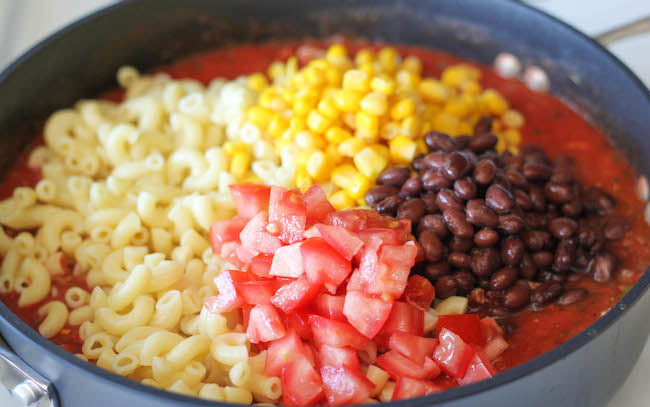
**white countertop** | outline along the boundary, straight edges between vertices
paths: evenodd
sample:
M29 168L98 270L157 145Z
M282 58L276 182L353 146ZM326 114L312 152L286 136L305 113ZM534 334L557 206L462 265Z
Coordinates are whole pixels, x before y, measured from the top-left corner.
M29 47L66 24L96 9L117 2L114 0L0 0L0 69L7 63L26 51ZM529 0L528 2L573 25L591 36L621 24L650 14L650 0L645 0ZM650 407L650 389L648 378L650 378L650 340L646 345L641 358L628 379L608 406L613 407ZM636 38L627 40L613 46L611 50L637 74L650 87L650 33ZM7 407L15 406L7 393L0 388L0 406Z

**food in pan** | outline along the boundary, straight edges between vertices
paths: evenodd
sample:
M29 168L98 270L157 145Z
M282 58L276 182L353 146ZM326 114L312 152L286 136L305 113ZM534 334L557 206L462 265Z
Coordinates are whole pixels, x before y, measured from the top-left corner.
M346 41L342 44L306 43L239 46L193 56L146 75L126 66L117 75L121 89L52 114L43 126L43 135L8 174L2 187L0 288L2 301L35 329L65 349L101 367L149 385L207 399L241 403L340 404L411 398L484 379L536 356L575 335L613 306L649 263L648 232L632 169L600 133L550 94L533 92L516 80L501 78L489 69L429 50Z

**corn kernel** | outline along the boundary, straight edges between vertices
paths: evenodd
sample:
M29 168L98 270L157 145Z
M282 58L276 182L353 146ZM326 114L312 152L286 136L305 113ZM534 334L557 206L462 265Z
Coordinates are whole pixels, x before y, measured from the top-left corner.
M331 178L332 183L340 188L344 189L348 188L351 184L353 179L359 174L357 170L353 165L349 164L344 164L338 166L332 171Z
M245 152L239 152L234 154L231 160L230 167L230 173L235 179L239 179L243 178L248 170L250 163L250 155Z
M420 80L419 75L407 70L399 70L396 74L396 80L398 84L402 88L413 88L417 86Z
M326 157L327 155L327 160L333 165L337 165L341 162L343 158L338 152L338 146L333 144L329 144L326 148L325 151Z
M338 147L338 151L342 156L349 157L353 157L366 147L366 143L362 140L354 137L352 137L340 143Z
M426 144L425 139L421 138L420 138L416 140L417 149L416 150L416 155L419 154L426 154L428 151L428 147Z
M323 139L319 136L308 131L303 131L295 135L295 143L298 148L302 150L307 150L320 149L325 147L325 143Z
M503 115L501 119L503 123L506 127L515 128L519 128L523 126L524 122L524 118L522 114L515 110L507 110Z
M365 194L371 188L371 183L369 179L365 176L361 174L357 174L353 179L349 186L345 189L348 196L354 200L358 200L364 198Z
M270 109L275 104L275 100L280 96L274 86L270 86L272 87L268 87L262 91L259 96L259 103L262 107Z
M469 113L470 109L467 103L459 99L452 99L447 102L444 107L443 111L457 117L465 117Z
M264 183L259 177L253 174L254 175L250 175L243 178L241 180L242 183Z
M389 73L393 73L401 62L401 58L393 48L389 47L383 47L378 54L378 58L384 70Z
M346 47L341 44L332 44L328 49L325 57L329 60L333 60L347 57L347 51Z
M360 105L362 111L368 114L379 116L383 115L387 110L388 106L387 101L385 94L378 92L369 93L361 100Z
M305 169L299 169L296 173L295 180L296 186L304 192L308 189L313 185L313 181Z
M295 95L293 103L293 109L295 114L300 115L306 115L312 110L316 107L317 99L317 95L315 95L313 91L300 91Z
M419 76L421 74L422 68L422 64L418 57L413 56L409 56L404 59L400 68L404 70L408 71Z
M254 73L248 77L247 83L248 87L258 92L260 92L268 86L268 82L266 78L263 74L259 73Z
M305 79L307 84L311 86L317 86L317 87L325 85L327 79L325 76L325 69L320 69L315 67L305 68Z
M344 113L342 117L342 122L346 125L351 129L356 129L356 114L352 112L348 112L350 113Z
M521 134L517 129L511 128L506 130L505 130L502 137L506 140L508 145L517 145L521 143Z
M468 81L470 82L465 82L461 84L460 88L463 92L467 94L476 96L480 94L482 90L481 86L478 82L474 81Z
M507 143L504 137L499 137L496 145L495 148L498 153L503 153L505 150L507 146Z
M375 60L375 56L372 50L368 49L363 49L358 52L357 53L355 57L355 63L359 66L360 66L367 63L371 63Z
M381 125L380 133L380 137L385 140L390 140L398 136L400 132L400 127L397 123L393 122L387 122L387 123L382 126Z
M247 116L248 120L256 125L261 128L266 128L271 120L273 116L273 112L271 110L258 106L252 106L248 111Z
M293 117L292 117L289 123L289 128L293 134L296 134L303 131L307 129L306 120L304 117L299 116L295 116Z
M508 109L508 103L498 92L493 89L487 89L481 94L479 98L479 102L486 111L492 114L497 115L503 115Z
M335 120L339 116L340 112L337 107L334 97L330 96L326 96L322 98L317 107L318 112L325 117L331 120Z
M433 128L444 133L446 133L452 136L458 134L459 122L458 118L445 112L440 112L434 119Z
M325 138L327 142L337 145L352 137L350 132L338 126L331 126L325 134Z
M364 93L352 90L342 90L336 95L335 100L338 107L341 111L346 112L354 112L358 110L362 99L364 97Z
M372 148L366 147L354 156L353 160L356 167L362 174L371 179L375 179L378 174L385 169L388 163L387 159L373 150Z
M399 163L410 163L414 158L416 154L417 150L417 143L413 140L406 136L400 135L389 142L390 148L390 156L393 161Z
M298 61L296 57L292 56L286 61L284 72L285 70L285 75L292 75L296 73L298 69Z
M281 97L285 103L285 104L289 105L293 103L295 97L295 93L293 89L286 87L279 93Z
M295 164L296 168L302 169L306 168L308 162L310 157L314 150L311 149L307 150L299 151L295 158Z
M267 71L268 74L271 79L275 80L281 76L285 75L285 67L283 63L279 61L274 61L269 67Z
M239 141L228 141L223 144L225 154L230 155L228 156L233 156L238 153L247 153L248 151L248 146L246 143Z
M339 87L342 81L342 77L343 75L340 69L336 67L328 67L325 71L325 78L329 86L338 87Z
M343 89L348 90L362 92L367 92L369 89L369 75L365 72L359 69L353 69L348 71L343 74Z
M386 95L392 94L395 90L395 83L390 77L386 76L375 76L371 81L370 85L372 90L376 92L380 92Z
M308 160L305 168L310 177L319 182L325 181L329 178L332 168L331 162L329 161L327 156L321 151L314 151L310 156Z
M347 209L351 207L355 204L354 200L350 198L344 190L340 190L330 195L329 200L336 210L342 210Z
M405 118L402 122L400 128L400 133L408 137L415 138L419 134L421 127L421 121L418 116L414 115Z
M373 144L369 145L369 147L378 154L382 156L387 159L391 158L390 157L390 153L389 149L386 145L380 144Z
M327 118L322 115L316 110L312 110L307 117L307 125L309 129L317 133L324 133L331 124L331 121Z
M268 127L268 131L273 137L277 138L281 137L283 133L287 130L288 126L287 120L281 116L276 114L273 118L269 123Z
M363 112L358 112L356 115L356 121L355 121L357 132L362 138L369 139L374 139L378 134L378 124L379 122L377 116Z
M398 102L392 107L390 112L391 116L394 120L401 120L405 118L410 115L414 114L415 110L415 104L412 99L408 98L404 98Z
M445 101L450 98L450 93L448 87L437 80L428 78L423 80L419 83L419 90L423 97L426 99L437 102L441 102Z

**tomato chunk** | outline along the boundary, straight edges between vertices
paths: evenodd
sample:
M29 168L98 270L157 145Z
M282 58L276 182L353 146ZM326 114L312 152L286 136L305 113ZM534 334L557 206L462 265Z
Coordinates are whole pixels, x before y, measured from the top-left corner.
M394 400L408 399L432 394L444 390L443 388L433 383L428 381L415 379L410 377L399 377L396 383L392 398Z
M244 299L237 291L237 284L249 281L249 277L247 273L240 271L232 270L228 270L223 272L215 278L214 282L218 290L218 295L206 299L205 304L206 308L212 313L219 313L232 311L245 303Z
M272 263L273 259L273 255L269 254L261 253L254 257L251 261L249 271L257 276L262 277L269 277Z
M324 223L334 226L342 227L354 233L367 228L368 218L366 211L358 209L353 209L351 210L339 211L330 213Z
M306 340L311 340L313 336L311 327L309 323L308 316L309 315L297 312L293 312L287 316L287 329L295 331L298 336Z
M264 281L249 281L241 283L235 283L236 290L239 296L241 296L245 303L252 305L267 304L271 304L271 298L281 285L278 281L272 280L266 280Z
M318 315L309 315L309 322L312 328L314 339L317 343L338 347L350 346L356 349L362 349L368 340L350 325L346 323L325 318Z
M237 253L238 250L241 246L241 242L237 241L233 241L231 242L227 242L222 245L220 254L222 258L236 267L240 268L246 265L238 258Z
M487 342L496 337L502 337L504 333L502 328L498 324L492 317L483 317L480 321L481 330L483 334L485 341Z
M296 310L309 304L322 289L322 285L311 283L304 275L302 277L278 289L274 296L270 298L270 302L279 309L288 314Z
M345 295L336 296L324 293L317 295L313 303L313 306L316 313L327 318L345 322L347 322L347 319L344 314Z
M285 405L308 405L315 404L324 397L322 381L318 373L306 358L299 358L288 365L283 369L281 379L282 379L283 401Z
M336 366L325 366L320 369L327 402L332 405L353 404L364 402L368 398L376 386L357 369L353 369L348 366L338 365Z
M444 328L445 328L459 336L464 342L480 346L484 345L485 341L481 327L479 315L475 314L462 314L460 315L443 315L439 316L436 325L439 333Z
M486 355L488 360L492 362L496 360L509 346L503 337L497 336L488 341L485 346L484 351Z
M432 379L436 377L440 374L440 369L432 359L428 357L426 357L423 364L416 363L394 350L391 350L377 357L376 362L377 365L388 372L394 379L405 376L417 379Z
M401 301L396 301L393 305L391 312L384 326L377 336L378 343L387 345L390 337L393 333L398 331L407 333L418 336L422 336L424 328L424 312L418 309L412 305Z
M242 246L246 247L254 256L260 253L272 254L283 245L278 237L271 235L266 228L268 224L268 215L264 212L260 212L249 221L240 234L240 239L242 243Z
M438 344L438 340L434 338L426 338L409 334L404 332L396 331L391 336L389 340L389 348L395 350L418 364L424 363L425 357L428 356L432 356L433 353Z
M303 258L301 251L301 247L302 243L296 243L294 244L281 247L275 252L269 273L272 276L278 276L294 278L300 277L305 272Z
M456 379L460 379L464 377L468 366L475 352L470 346L462 340L460 336L443 327L439 334L439 344L434 352L434 359L443 371Z
M256 305L250 312L248 327L246 333L248 338L251 343L267 342L282 338L286 333L286 329L278 313L274 307L270 305Z
M435 289L431 282L423 276L417 275L413 275L408 278L407 285L403 295L405 301L421 310L426 311L430 306L435 296Z
M488 359L484 352L479 349L475 348L475 353L468 366L466 373L462 379L457 379L459 385L463 385L472 383L492 377L497 373L496 370Z
M375 266L374 273L367 281L366 293L380 295L390 294L396 299L402 295L406 287L409 274L411 269L415 263L415 258L417 254L417 246L412 242L408 242L401 246L384 245L380 247L378 262Z
M280 377L283 369L289 364L295 360L302 358L307 359L305 346L295 332L290 331L282 338L274 341L268 346L264 372L266 376L275 376Z
M305 192L304 197L306 208L306 214L308 219L313 222L324 222L328 214L335 211L334 207L330 203L327 198L325 191L318 184L314 184Z
M300 250L302 255L304 268L310 281L337 286L351 273L351 263L334 250L324 239L315 237L305 240L301 245Z
M359 370L360 366L359 359L356 351L349 347L335 347L324 344L320 346L318 353L318 358L321 366L333 365L331 366L340 365L347 366L355 370Z
M365 243L369 241L370 237L375 236L381 239L384 244L393 245L399 245L402 243L399 238L397 234L393 229L383 228L367 228L369 229L364 229L357 232L357 237Z
M381 329L388 318L394 301L387 301L383 299L368 296L358 291L348 291L345 297L343 312L350 324L356 329L368 338L373 338Z
M239 215L245 218L251 218L261 211L264 211L267 207L269 203L270 192L271 188L265 185L253 183L245 183L241 184L230 185L231 194L236 205L237 209Z
M239 240L239 236L246 224L248 220L242 217L235 217L234 219L214 222L211 226L209 231L210 237L210 242L214 254L220 253L222 247L224 243Z
M347 260L351 260L354 256L361 248L363 246L363 242L357 236L345 229L340 227L323 224L316 224L315 226L324 240L342 256Z
M274 185L271 189L269 208L269 223L274 222L280 230L279 239L288 244L294 243L302 240L302 234L305 230L307 217L306 212L306 205L301 193L298 189L288 190Z

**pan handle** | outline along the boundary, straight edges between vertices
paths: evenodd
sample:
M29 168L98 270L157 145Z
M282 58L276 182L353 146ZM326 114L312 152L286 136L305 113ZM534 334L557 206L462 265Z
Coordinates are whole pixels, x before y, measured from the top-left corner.
M646 16L641 18L614 28L603 33L597 35L593 38L603 45L608 46L616 42L641 34L650 33L650 16Z
M10 393L18 406L25 407L59 407L58 399L54 390L54 385L35 371L13 352L0 335L0 387L6 388Z

